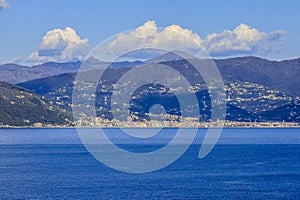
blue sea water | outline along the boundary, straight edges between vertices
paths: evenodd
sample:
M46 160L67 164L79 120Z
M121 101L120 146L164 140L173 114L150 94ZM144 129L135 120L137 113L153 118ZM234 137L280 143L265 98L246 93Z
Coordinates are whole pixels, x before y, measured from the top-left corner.
M0 199L300 199L300 129L224 129L218 143L209 155L202 159L197 158L205 130L201 128L194 143L181 158L167 167L157 171L143 174L130 174L114 170L97 161L86 149L81 143L75 129L0 129ZM121 144L121 147L136 152L150 151L158 148L173 135L174 129L167 130L167 134L150 141L144 140L141 145L125 137L120 137L118 129L108 129L113 139Z

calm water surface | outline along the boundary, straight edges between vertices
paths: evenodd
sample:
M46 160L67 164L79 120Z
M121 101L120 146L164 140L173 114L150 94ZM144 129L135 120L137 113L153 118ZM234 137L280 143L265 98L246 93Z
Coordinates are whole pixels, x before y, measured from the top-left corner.
M218 144L208 156L203 159L197 158L205 130L200 130L195 142L182 157L169 166L161 170L145 174L128 174L110 169L93 158L81 143L75 129L0 129L0 199L299 199L300 195L300 129L224 129ZM159 148L169 141L170 137L174 135L174 129L166 130L166 134L159 136L153 140L144 140L140 143L121 135L119 129L108 129L111 138L123 148L136 152L150 151Z

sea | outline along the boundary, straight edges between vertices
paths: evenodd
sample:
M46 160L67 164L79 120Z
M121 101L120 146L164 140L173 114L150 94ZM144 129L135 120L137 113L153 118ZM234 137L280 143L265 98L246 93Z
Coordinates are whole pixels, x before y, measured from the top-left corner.
M217 144L207 156L200 159L198 155L206 130L200 128L196 137L185 153L174 162L167 166L152 172L144 173L127 173L113 169L99 161L86 149L79 137L76 129L56 129L52 128L46 129L30 129L0 129L0 199L283 199L300 199L300 129L294 128L244 128L224 128ZM119 147L136 153L154 151L165 146L176 129L164 129L165 134L153 140L138 142L127 137L119 137L121 129L107 129L112 138L119 143ZM141 132L147 129L136 129Z

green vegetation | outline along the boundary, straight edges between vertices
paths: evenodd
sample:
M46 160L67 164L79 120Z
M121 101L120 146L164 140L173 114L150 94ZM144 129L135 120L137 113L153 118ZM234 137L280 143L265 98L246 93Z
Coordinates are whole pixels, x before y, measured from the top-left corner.
M0 125L21 126L29 126L35 123L50 124L57 125L68 124L71 118L71 114L51 104L37 95L31 92L26 89L4 82L0 82L0 108L1 106L0 115Z

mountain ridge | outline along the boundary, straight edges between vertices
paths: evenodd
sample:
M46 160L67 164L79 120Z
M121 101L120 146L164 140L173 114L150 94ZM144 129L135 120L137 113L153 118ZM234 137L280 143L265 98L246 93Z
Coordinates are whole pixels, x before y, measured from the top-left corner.
M242 120L253 121L259 120L266 121L272 120L293 121L299 121L299 114L298 103L300 99L300 86L299 82L300 72L300 58L280 61L272 61L257 57L249 56L243 57L214 60L220 72L226 86L230 101L228 106L230 111L227 116L228 119L240 121ZM73 72L65 73L24 82L18 84L19 86L24 87L53 102L65 109L70 109L73 83L75 79L77 71ZM121 62L117 63L113 63L108 70L104 73L105 77L99 84L109 88L118 81L121 75L136 66L142 64L142 62ZM186 77L194 87L201 82L201 75L195 75L195 69L185 60L180 59L168 61L157 60L162 64L170 66ZM59 63L48 63L41 66L34 66L38 69L46 65L51 65L57 68L63 65ZM100 96L109 94L109 90L98 91ZM69 63L64 65L72 69L79 68ZM92 68L84 73L93 73ZM99 62L101 63L107 66L107 63ZM255 105L253 108L247 107Z

